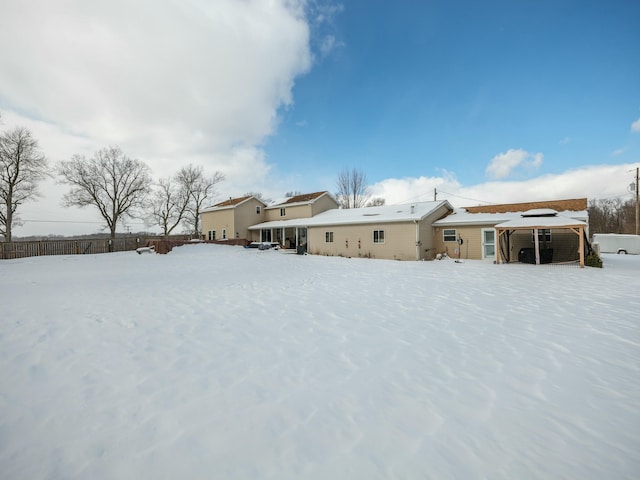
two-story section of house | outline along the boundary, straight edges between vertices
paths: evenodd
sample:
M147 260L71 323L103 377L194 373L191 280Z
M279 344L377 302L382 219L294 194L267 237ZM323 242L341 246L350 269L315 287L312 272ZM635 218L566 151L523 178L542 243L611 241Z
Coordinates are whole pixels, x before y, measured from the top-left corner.
M243 196L245 197L232 198L209 207L202 211L201 215L202 235L207 240L213 240L222 241L232 239L238 239L251 240L249 227L265 221L265 203L253 196Z
M307 232L304 219L311 218L323 212L339 208L339 204L333 196L327 191L317 192L292 196L283 201L265 208L265 222L251 227L254 236L253 240L265 242L272 242L280 244L285 248L293 248L307 243Z

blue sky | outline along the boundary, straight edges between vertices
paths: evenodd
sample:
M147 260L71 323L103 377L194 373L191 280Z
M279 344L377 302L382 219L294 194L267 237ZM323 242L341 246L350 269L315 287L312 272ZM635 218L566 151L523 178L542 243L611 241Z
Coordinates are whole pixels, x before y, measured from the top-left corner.
M13 46L0 50L0 129L21 125L32 129L52 165L75 154L89 155L107 145L119 145L125 153L148 163L156 179L172 175L179 167L192 163L227 176L212 202L254 190L276 199L288 191L335 190L336 177L343 168L358 168L367 174L372 193L390 204L432 199L434 188L455 206L568 198L631 198L627 190L640 159L640 3L636 1L510 1L498 2L452 1L216 0L114 0L106 2L31 0L27 2L1 2L0 43ZM59 202L67 189L51 179L43 184L41 200L25 205L20 216L26 221L15 234L90 233L103 227L92 209L62 209ZM138 219L129 228L143 228Z
M485 181L487 165L493 157L512 148L545 155L541 168L515 170L512 176L520 179L543 173L558 173L588 164L613 164L640 159L640 135L633 135L629 125L640 117L640 5L636 2L526 2L402 2L346 2L332 25L338 45L328 57L320 59L310 74L301 77L294 88L295 105L283 113L278 133L267 141L266 152L284 171L321 162L321 173L330 176L344 165L361 167L373 182L399 176L438 175L439 168L454 172L459 181L467 184Z

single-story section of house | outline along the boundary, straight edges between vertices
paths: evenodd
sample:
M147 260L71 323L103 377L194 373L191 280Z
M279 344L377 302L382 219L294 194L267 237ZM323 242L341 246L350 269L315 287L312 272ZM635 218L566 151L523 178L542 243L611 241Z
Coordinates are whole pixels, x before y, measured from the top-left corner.
M434 222L434 241L438 252L446 252L451 256L472 259L481 259L503 263L518 261L526 263L555 263L574 262L582 264L584 260L585 240L588 235L588 223L587 198L577 199L470 207L459 209L446 217Z
M351 209L331 209L309 218L267 222L250 227L251 231L259 232L259 237L264 241L271 241L278 236L278 231L283 232L290 231L295 232L297 245L306 244L307 251L312 254L404 260L420 260L434 257L433 222L454 210L447 200L434 202L419 202L402 205L389 205Z

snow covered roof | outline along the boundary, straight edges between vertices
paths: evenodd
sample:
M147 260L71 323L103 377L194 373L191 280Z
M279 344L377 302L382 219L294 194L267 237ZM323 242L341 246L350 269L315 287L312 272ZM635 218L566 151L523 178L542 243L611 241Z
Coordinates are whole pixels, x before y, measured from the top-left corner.
M279 200L271 204L264 209L272 209L279 208L287 206L308 205L313 203L323 196L328 196L333 199L333 196L329 192L325 191L311 193L298 195ZM338 202L334 200L337 205Z
M586 222L566 216L556 215L558 216L522 216L519 218L510 220L496 225L495 227L503 229L522 228L535 228L535 227L548 229L553 228L564 228L582 226L586 226Z
M212 206L208 207L200 212L202 213L219 210L226 209L234 208L239 205L247 201L252 198L254 198L260 202L264 205L264 202L253 196L242 196L244 197L231 198L222 202L216 204Z
M389 205L351 209L332 209L321 213L313 217L279 221L266 222L250 227L251 231L263 228L312 227L311 226L387 223L414 221L419 221L433 213L442 206L446 206L449 210L454 210L449 202L445 200L434 202L419 202L401 205Z
M464 209L456 209L452 214L434 222L433 226L451 226L474 225L496 225L504 222L521 219L527 217L523 217L523 212L484 213L471 213ZM588 220L588 211L565 211L557 213L563 217L578 220L584 223ZM547 220L554 217L544 216L543 219ZM530 218L541 218L539 217L528 217Z

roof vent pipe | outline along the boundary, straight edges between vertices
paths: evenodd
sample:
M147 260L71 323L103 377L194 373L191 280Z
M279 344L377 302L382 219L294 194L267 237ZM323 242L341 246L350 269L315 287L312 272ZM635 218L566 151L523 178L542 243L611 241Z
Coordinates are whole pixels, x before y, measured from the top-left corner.
M411 214L414 214L415 212L415 206L413 205L411 205Z

